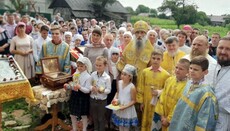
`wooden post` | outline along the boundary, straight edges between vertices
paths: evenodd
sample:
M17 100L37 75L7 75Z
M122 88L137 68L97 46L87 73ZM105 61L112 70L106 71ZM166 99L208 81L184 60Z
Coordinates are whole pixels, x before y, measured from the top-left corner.
M0 131L2 131L2 104L0 102Z

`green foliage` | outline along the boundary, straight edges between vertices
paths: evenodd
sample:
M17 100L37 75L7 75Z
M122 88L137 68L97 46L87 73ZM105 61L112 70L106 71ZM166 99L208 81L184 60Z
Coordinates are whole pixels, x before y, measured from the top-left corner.
M135 12L132 7L125 7L128 12L132 15L135 15Z
M143 5L138 5L138 6L136 10L136 14L145 13L149 13L150 12L150 8Z
M137 15L141 13L149 13L150 15L150 17L157 17L157 10L155 9L151 9L148 7L143 5L139 5L136 10L135 13Z
M197 6L193 4L194 5L190 5L186 3L186 0L164 0L163 4L157 9L161 12L166 13L171 13L171 15L174 19L175 20L178 27L183 24L195 24L196 22L204 26L205 25L209 25L210 23L210 19L208 19L207 15L203 12L197 12Z
M176 22L176 23L178 27L182 24L194 24L196 21L196 12L197 14L196 7L193 5L186 5L185 0L165 0L162 5L162 6L157 9L161 12L168 12L170 11L172 16Z
M229 31L230 30L230 23L226 25L226 27Z
M28 0L9 0L9 1L12 6L8 5L5 5L3 6L9 10L14 10L18 12L20 12L25 11L26 7L25 9L26 5L28 5Z
M152 26L157 25L161 27L161 28L170 29L178 29L175 21L174 20L162 19L156 18L152 18L140 16L132 16L131 18L131 22L134 23L139 20L143 20L150 23L151 25ZM200 29L201 32L205 31L203 30L207 30L209 31L209 35L210 35L215 32L216 32L220 33L221 37L226 36L227 33L230 29L230 25L229 23L228 28L226 28L218 26L203 26L197 23L194 24L190 26L192 26L192 27ZM178 28L181 29L183 25L182 25Z
M201 12L198 12L196 16L197 16L197 23L198 23L203 26L210 25L211 23L210 19L208 18L205 12L199 11Z
M158 18L163 19L167 19L171 18L164 13L162 13L158 15Z
M12 120L13 118L14 117L10 114L15 110L17 110L21 109L25 111L25 114L31 114L32 116L32 120L33 120L31 127L32 129L29 130L31 130L38 125L40 121L39 115L40 113L40 108L36 107L31 107L29 108L27 103L26 103L24 99L19 99L15 100L3 103L2 105L3 109L3 111L7 113L8 115L6 119L7 120ZM3 127L4 130L2 131L16 131L11 128L9 128ZM18 124L19 125L20 125L19 121Z
M230 22L230 15L226 15L225 19L224 17L225 23L223 23L227 26Z

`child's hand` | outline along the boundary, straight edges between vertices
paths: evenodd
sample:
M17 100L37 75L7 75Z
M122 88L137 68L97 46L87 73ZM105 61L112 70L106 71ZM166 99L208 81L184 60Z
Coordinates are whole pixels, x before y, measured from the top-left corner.
M77 85L74 85L73 90L76 91L77 91L81 88L79 84L75 84Z
M92 91L93 93L97 93L98 91L97 87L96 86L92 86Z
M66 82L63 86L65 90L69 89L67 87L70 85L67 83Z
M158 91L156 90L152 90L152 96L158 96Z
M168 122L166 117L162 116L161 117L161 121L163 126L168 127L169 126L169 122Z
M126 106L120 106L120 110L122 110L126 109Z
M144 105L145 104L141 103L140 108L141 111L144 111Z
M111 103L113 106L118 106L120 104L118 99L113 99Z

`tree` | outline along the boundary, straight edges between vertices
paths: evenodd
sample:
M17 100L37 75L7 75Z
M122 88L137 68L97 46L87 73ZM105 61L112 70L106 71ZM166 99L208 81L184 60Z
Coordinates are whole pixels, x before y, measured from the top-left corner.
M226 16L223 18L225 20L224 24L225 26L228 25L229 27L230 21L230 15L228 14L226 14L222 16Z
M136 14L145 13L149 13L150 9L150 8L143 5L138 5L137 9L136 10Z
M188 5L185 0L164 0L164 1L161 7L158 8L159 12L166 13L171 13L171 15L175 20L178 27L178 29L181 24L194 24L196 22L197 6L195 5Z
M167 19L171 18L164 13L162 13L158 15L158 18L163 19Z
M128 12L132 15L135 15L135 12L132 7L125 7Z
M23 12L21 11L25 10L25 6L27 5L27 0L9 0L11 5L5 5L3 6L9 10L15 10L17 12Z
M92 4L96 12L98 12L97 16L98 14L98 18L99 16L101 18L107 4L110 4L111 5L117 1L118 0L91 0L92 2Z
M10 4L9 5L7 4L6 6L6 4L2 6L9 10L15 10L17 12L21 13L23 11L27 12L28 11L32 11L29 9L33 9L35 13L37 12L35 6L36 2L33 0L10 0Z
M157 17L158 13L156 9L150 9L150 13L149 11L151 17Z
M199 11L196 16L196 23L197 23L203 26L210 25L211 24L211 20L210 19L206 14L205 12Z
M37 11L35 7L36 2L33 0L29 0L28 3L34 11L36 14L37 12Z

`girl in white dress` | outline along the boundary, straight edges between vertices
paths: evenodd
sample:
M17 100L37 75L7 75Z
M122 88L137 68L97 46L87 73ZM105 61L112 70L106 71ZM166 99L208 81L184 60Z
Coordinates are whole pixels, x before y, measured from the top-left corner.
M138 120L136 112L134 105L136 101L136 89L133 83L132 82L134 76L136 76L136 69L134 66L127 64L124 68L121 74L121 79L118 84L118 90L112 102L113 106L116 102L120 107L120 109L116 111L113 112L112 119L113 123L117 126L119 126L119 131L129 131L130 126L137 126L138 122ZM117 102L118 100L118 104Z

